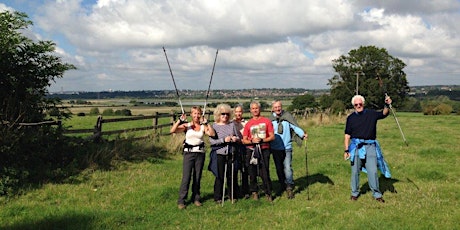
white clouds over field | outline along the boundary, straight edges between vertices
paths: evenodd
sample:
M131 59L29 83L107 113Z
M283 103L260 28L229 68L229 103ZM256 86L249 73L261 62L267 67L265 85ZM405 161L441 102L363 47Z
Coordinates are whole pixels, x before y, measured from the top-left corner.
M390 54L401 59L407 64L406 71L410 85L443 84L460 84L459 32L460 10L460 0L423 1L407 0L370 1L322 0L301 1L287 0L250 0L101 0L97 1L81 0L41 0L37 1L13 0L6 2L0 1L0 10L10 9L26 12L34 23L32 31L37 38L56 41L59 54L68 62L76 65L78 70L69 72L52 86L51 91L66 90L141 90L174 89L162 47L165 47L179 89L207 89L216 51L219 50L212 88L221 89L280 87L285 88L298 87L314 89L327 88L327 80L334 76L330 61L362 45L372 45L387 49Z

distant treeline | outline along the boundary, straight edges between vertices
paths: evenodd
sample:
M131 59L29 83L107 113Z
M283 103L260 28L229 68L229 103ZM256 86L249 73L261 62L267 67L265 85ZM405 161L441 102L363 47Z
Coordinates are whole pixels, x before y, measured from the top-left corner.
M428 97L445 96L449 98L450 100L459 101L460 101L460 90L447 90L435 89L427 92L426 96ZM422 97L422 95L415 95L418 97Z
M307 94L315 95L315 97L330 93L328 89L318 89L314 90L301 88L289 88L285 89L265 88L260 89L252 89L212 90L211 94L213 99L234 98L254 98L258 97L263 98L268 96L271 97L275 97L280 99L285 98L294 98L300 95ZM173 90L141 90L139 91L111 91L89 92L66 92L49 94L48 97L53 98L59 98L63 100L99 99L129 98L172 99L176 97L176 92ZM420 86L410 87L410 94L407 96L415 97L419 99L430 98L438 96L447 96L450 100L460 101L460 86L456 85L444 86L446 85L436 85L432 86ZM206 97L206 90L179 90L180 98L200 99Z

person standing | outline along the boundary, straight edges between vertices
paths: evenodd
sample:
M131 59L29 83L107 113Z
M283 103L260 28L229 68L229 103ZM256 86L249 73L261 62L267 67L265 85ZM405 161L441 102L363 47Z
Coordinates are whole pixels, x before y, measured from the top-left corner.
M212 149L210 155L211 155L210 168L215 175L214 190L214 199L216 203L220 204L225 201L223 200L225 189L224 191L225 184L224 183L226 177L227 181L227 190L232 202L236 201L238 190L237 176L235 164L238 145L236 144L241 141L241 134L230 120L231 108L228 104L219 104L214 111L214 115L215 123L211 126L215 131L216 135L209 138Z
M180 119L174 123L169 133L176 133L185 132L185 139L183 153L183 162L182 179L179 191L179 197L177 203L179 209L185 209L186 207L185 201L188 196L188 192L191 179L192 181L192 194L191 198L195 206L202 206L201 200L200 190L202 171L204 165L205 157L204 134L210 136L214 136L215 132L204 117L202 117L202 111L200 107L196 106L191 108L191 112L192 122L186 122L186 115L182 114Z
M245 163L246 155L246 146L240 142L237 148L238 148L238 158L237 156L238 170L240 171L241 177L241 186L239 191L241 192L241 197L244 197L245 199L249 198L249 190L248 173L248 169ZM233 122L236 128L240 131L241 135L243 135L243 132L245 125L247 122L243 117L243 111L244 113L243 106L241 105L237 105L234 109L234 117L232 122Z
M278 178L281 185L281 192L285 190L287 195L288 199L293 199L295 196L293 191L294 189L294 185L292 163L292 156L293 150L292 145L292 141L295 137L300 147L302 143L302 139L307 139L308 134L301 129L293 116L288 112L283 110L281 101L276 100L272 102L272 114L271 118L274 129L275 138L274 141L270 142L270 148L274 161Z
M350 159L351 163L351 200L356 201L360 195L359 190L359 177L360 171L367 172L368 182L370 188L373 196L376 201L383 203L385 202L382 196L382 193L379 188L379 184L377 168L379 168L383 175L389 179L391 176L388 166L384 160L379 144L376 138L377 121L386 118L389 113L389 107L392 102L391 98L387 96L385 99L385 105L383 110L379 111L368 109L364 109L365 99L362 95L355 95L351 100L351 102L354 107L355 111L347 117L345 129L344 146L345 146L344 157L345 160Z
M262 178L266 197L269 202L272 202L272 197L271 193L272 185L269 172L270 148L269 142L274 141L274 132L272 123L268 118L261 116L260 107L261 107L259 102L253 101L250 105L250 109L252 117L246 124L243 131L243 144L247 145L247 149L246 164L248 167L250 190L253 200L258 200L258 193L257 174Z

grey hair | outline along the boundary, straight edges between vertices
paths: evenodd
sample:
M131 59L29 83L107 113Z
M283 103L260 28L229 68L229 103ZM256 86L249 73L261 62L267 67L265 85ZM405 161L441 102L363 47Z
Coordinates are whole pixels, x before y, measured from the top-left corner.
M250 106L254 104L256 104L260 109L261 105L258 101L252 101L250 104Z
M243 113L244 111L243 105L239 104L235 106L234 109L235 111L237 108L241 108Z
M359 95L355 95L351 100L351 104L354 105L354 101L357 99L361 99L361 100L364 105L365 101L365 98L363 96Z

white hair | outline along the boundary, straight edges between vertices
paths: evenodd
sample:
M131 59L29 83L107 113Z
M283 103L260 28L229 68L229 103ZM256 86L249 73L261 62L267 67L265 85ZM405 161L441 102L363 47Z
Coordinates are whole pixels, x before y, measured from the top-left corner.
M351 100L351 104L354 105L354 101L357 99L361 99L361 100L364 105L365 101L365 98L363 96L359 95L355 95Z

